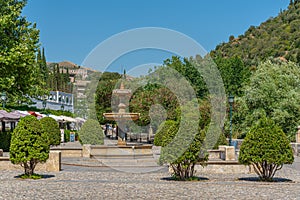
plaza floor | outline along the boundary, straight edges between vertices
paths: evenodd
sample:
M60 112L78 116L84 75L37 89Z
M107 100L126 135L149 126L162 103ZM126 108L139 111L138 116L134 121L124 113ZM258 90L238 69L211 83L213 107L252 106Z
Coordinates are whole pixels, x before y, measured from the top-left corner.
M0 199L94 199L193 199L300 199L300 159L296 158L295 163L291 166L285 166L282 170L278 172L276 177L278 182L267 183L255 181L256 174L196 174L204 179L197 182L181 182L168 180L170 175L166 167L150 173L131 173L120 171L107 167L88 167L65 165L62 166L63 170L57 173L52 173L38 172L44 175L44 178L39 180L21 180L15 177L22 173L22 171L0 171L0 178L1 183L0 192Z

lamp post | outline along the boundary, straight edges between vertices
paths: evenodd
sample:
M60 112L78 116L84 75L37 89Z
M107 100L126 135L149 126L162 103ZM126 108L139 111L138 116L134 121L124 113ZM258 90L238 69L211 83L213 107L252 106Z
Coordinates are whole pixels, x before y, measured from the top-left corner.
M232 146L232 106L234 102L234 97L233 95L229 95L228 100L228 101L230 105L230 129L229 142L229 146Z
M1 97L3 108L5 108L5 104L7 99L6 93L4 90L1 95Z
M46 99L47 98L44 98L42 103L43 109L44 111L46 107L47 102Z

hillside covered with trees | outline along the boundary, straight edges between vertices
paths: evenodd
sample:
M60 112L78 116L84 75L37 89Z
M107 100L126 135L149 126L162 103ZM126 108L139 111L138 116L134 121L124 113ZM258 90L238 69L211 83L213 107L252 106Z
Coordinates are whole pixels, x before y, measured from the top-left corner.
M252 26L242 35L235 37L232 34L229 38L229 42L220 44L211 52L211 56L215 58L219 57L228 58L236 56L240 57L247 67L255 68L260 61L264 61L270 58L277 58L284 60L292 61L298 63L300 62L300 0L291 0L287 10L281 10L278 16L270 18L256 27Z

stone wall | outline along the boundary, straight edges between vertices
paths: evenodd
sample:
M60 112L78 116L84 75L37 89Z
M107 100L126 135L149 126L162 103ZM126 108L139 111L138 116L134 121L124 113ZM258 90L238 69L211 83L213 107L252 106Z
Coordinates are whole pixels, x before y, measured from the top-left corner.
M61 152L59 151L50 151L48 160L44 163L43 164L39 163L38 164L35 169L35 171L57 172L59 172L61 169ZM16 165L12 164L8 157L0 157L0 170L23 170L24 168L19 165Z
M78 147L71 147L73 148L67 147L52 147L51 150L54 151L60 151L61 153L61 157L82 157L82 148L80 147L76 148Z
M242 165L237 163L208 163L208 165L203 168L202 166L198 165L195 166L195 170L199 173L205 173L224 174L237 174L235 173L241 174L239 173L247 174L252 173L250 170L249 166Z
M300 143L291 143L291 144L293 151L293 152L295 156L300 156Z

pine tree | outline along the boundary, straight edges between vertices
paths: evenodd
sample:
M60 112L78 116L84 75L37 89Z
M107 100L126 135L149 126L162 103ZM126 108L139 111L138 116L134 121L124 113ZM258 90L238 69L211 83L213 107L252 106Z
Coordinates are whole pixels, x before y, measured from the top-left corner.
M41 64L42 68L42 72L44 76L44 81L46 82L48 78L49 74L49 73L48 69L45 55L45 51L43 47L42 49L41 62L42 66Z

